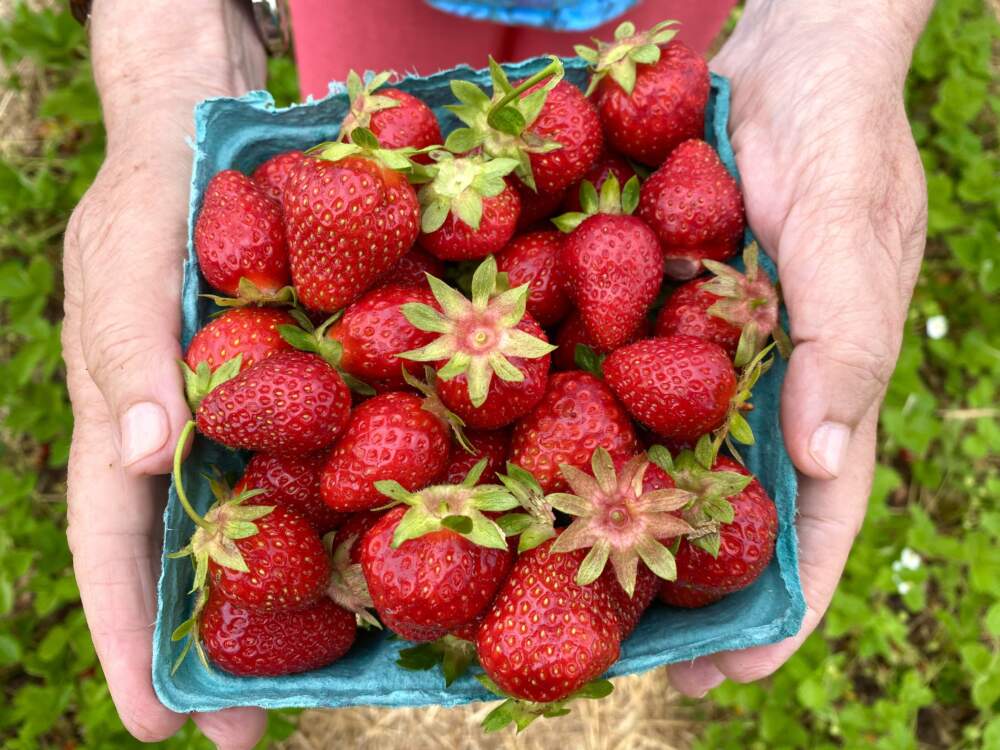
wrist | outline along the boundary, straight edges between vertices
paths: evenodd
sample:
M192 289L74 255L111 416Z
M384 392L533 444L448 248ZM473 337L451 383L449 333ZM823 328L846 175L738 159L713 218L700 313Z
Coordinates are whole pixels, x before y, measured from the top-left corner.
M266 78L266 57L247 5L237 0L148 0L138 12L133 0L95 0L91 17L91 45L95 81L101 98L110 149L120 137L127 136L130 141L146 122L158 128L175 129L186 135L191 132L193 107L203 98L218 96L236 96L264 86Z

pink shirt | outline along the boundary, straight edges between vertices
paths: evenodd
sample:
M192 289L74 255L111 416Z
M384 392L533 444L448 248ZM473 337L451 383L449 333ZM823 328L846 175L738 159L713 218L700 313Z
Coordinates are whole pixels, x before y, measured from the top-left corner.
M325 96L329 80L343 80L350 69L414 72L425 75L463 63L484 68L490 53L501 62L514 61L542 54L571 55L573 44L588 42L591 36L610 41L617 23L628 18L641 30L665 19L681 20L680 38L693 49L704 52L724 22L736 0L644 0L622 17L587 33L553 31L523 27L509 27L464 18L433 9L422 0L291 0L292 21L302 95Z

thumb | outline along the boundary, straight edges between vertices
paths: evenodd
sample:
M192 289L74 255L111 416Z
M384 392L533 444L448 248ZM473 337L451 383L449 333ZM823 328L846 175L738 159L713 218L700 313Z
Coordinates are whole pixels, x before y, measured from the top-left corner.
M177 362L180 357L179 328L180 251L159 257L151 253L144 258L134 253L135 248L143 246L140 239L127 245L133 256L123 263L112 237L107 237L100 259L81 247L83 287L80 336L83 354L89 374L106 401L124 469L133 475L166 473L170 471L174 446L190 413L184 397L183 380ZM163 243L163 235L156 235L156 240ZM71 241L67 236L67 253Z
M800 245L791 252L785 252L784 242L779 258L782 287L789 316L793 349L782 391L782 426L790 456L798 469L805 475L823 480L839 476L854 432L871 407L881 401L899 353L902 309L897 268L890 255L876 241L841 242L834 231L832 236Z

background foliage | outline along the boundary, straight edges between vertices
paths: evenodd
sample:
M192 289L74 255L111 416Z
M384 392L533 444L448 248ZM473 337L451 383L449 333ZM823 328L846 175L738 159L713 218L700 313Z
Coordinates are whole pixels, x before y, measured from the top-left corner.
M941 0L916 54L906 94L913 127L927 169L930 204L928 253L909 318L903 350L881 418L880 462L868 518L826 622L779 674L762 685L720 687L703 706L707 719L699 747L798 748L1000 748L1000 408L1000 332L998 230L1000 226L1000 158L998 152L1000 25L982 0ZM9 73L1 92L31 87L33 118L28 129L0 145L0 538L0 743L14 750L44 747L131 747L112 706L86 630L64 538L64 473L71 427L59 349L61 235L69 213L93 178L102 158L104 141L83 33L66 12L17 8L9 20L0 22L0 57ZM281 103L296 99L294 71L287 61L272 66L272 87ZM265 746L294 727L285 715L274 714ZM190 729L163 747L210 747Z

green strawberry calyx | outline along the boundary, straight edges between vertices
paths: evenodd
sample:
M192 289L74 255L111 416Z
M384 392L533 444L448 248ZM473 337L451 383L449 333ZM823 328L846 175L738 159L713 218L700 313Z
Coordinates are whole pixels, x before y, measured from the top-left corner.
M721 540L720 528L734 521L734 508L728 499L742 492L754 478L739 472L712 469L714 456L699 456L697 451L682 451L675 460L666 448L660 445L653 445L648 452L649 459L672 478L678 488L686 491L692 499L684 508L682 515L691 528L686 537L690 543L717 557Z
M478 267L473 275L470 300L441 280L428 274L427 279L441 312L423 303L406 303L400 308L408 321L418 329L441 334L436 340L421 348L399 354L400 358L423 362L447 362L437 370L437 377L444 381L466 374L469 398L473 406L478 408L486 401L493 375L507 382L522 382L525 376L507 357L541 358L553 351L556 347L518 328L525 314L529 287L528 283L502 291L504 284L499 287L496 261L491 255Z
M518 502L520 508L499 518L497 522L507 536L518 536L518 554L522 553L534 548L555 536L555 516L544 492L534 475L513 463L507 462L507 473L498 475L501 482L508 489Z
M638 206L640 194L640 183L637 176L633 176L621 187L616 175L610 174L602 184L599 195L593 183L584 180L580 188L580 201L582 210L578 212L568 212L552 219L552 223L562 232L569 233L576 229L582 222L591 216L598 214L631 215Z
M198 591L191 615L177 626L171 634L171 641L175 642L185 640L183 648L173 663L171 670L171 677L175 674L182 664L193 647L198 655L200 661L206 670L212 671L203 648L199 634L201 614L208 599L207 587Z
M418 193L421 210L421 231L426 234L435 231L443 226L449 215L453 215L475 231L479 231L483 210L483 198L499 196L505 189L507 184L504 178L518 167L518 160L507 158L490 158L482 156L455 156L448 151L438 150L430 154L435 163L422 167L430 181L423 185Z
M264 493L264 489L250 489L235 494L218 473L206 479L216 500L203 517L195 511L187 496L184 486L182 473L183 451L195 427L195 421L190 421L185 425L175 450L173 468L174 489L184 511L195 524L196 529L189 543L181 549L168 555L172 559L192 556L195 566L194 582L191 592L199 591L206 586L209 561L237 571L248 573L249 569L235 541L256 535L259 530L255 522L271 513L275 506L271 505L244 504L249 500Z
M298 307L289 312L299 325L284 324L278 326L278 331L284 341L297 349L319 355L324 361L336 370L346 385L353 391L361 395L375 395L375 390L369 384L345 371L341 366L343 347L341 343L327 335L328 329L343 316L343 310L334 313L319 326L315 326L306 314Z
M517 162L514 172L523 183L532 189L536 188L529 157L533 153L545 153L561 148L561 144L533 133L530 128L538 117L549 93L562 79L564 72L562 62L553 55L548 65L516 86L512 85L502 67L491 57L489 63L493 92L492 98L473 83L459 79L451 81L451 90L459 103L447 106L466 127L457 128L448 135L445 144L446 149L454 153L467 153L478 149L492 158L511 158ZM525 96L521 95L542 82L540 87Z
M358 538L358 534L352 534L340 540L336 547L333 546L337 532L331 532L323 537L323 543L331 558L331 574L327 587L327 595L341 607L355 614L358 625L367 629L374 628L381 629L382 625L373 613L374 605L365 580L360 563L351 563L351 550Z
M375 481L375 488L393 501L387 507L402 503L409 506L395 530L391 546L396 549L405 542L440 530L449 530L480 546L506 550L507 544L504 532L485 512L507 511L517 506L517 501L505 487L498 485L475 485L487 465L487 459L481 459L470 471L460 485L435 485L412 493L393 480Z
M440 665L446 688L464 674L477 658L475 644L453 635L448 634L434 641L406 648L400 650L396 664L402 668L412 671L425 671Z
M342 124L337 140L341 142L347 141L352 133L358 128L369 128L372 115L377 112L401 106L401 102L391 97L373 93L389 81L393 74L387 71L375 74L366 84L355 70L351 70L348 74L346 81L346 86L350 104L350 109Z
M445 406L437 393L436 386L437 377L433 368L428 366L424 368L425 380L421 380L413 376L404 365L401 369L403 378L407 385L421 393L425 397L421 408L437 417L449 427L456 442L466 451L471 454L476 452L465 433L465 423L460 417Z
M222 308L234 308L252 305L257 306L294 306L297 302L297 298L294 288L290 286L281 287L272 291L262 290L252 281L246 277L241 277L238 283L237 297L232 297L210 294L198 295L204 298L210 300Z
M183 360L179 361L185 388L186 399L192 412L196 411L204 397L215 388L239 375L242 365L242 353L241 353L223 363L213 370L206 361L199 362L193 371Z
M601 679L591 681L561 700L545 703L526 701L509 696L498 687L495 682L485 675L477 675L476 679L489 691L505 700L484 718L482 726L486 734L498 731L513 723L518 734L539 717L550 718L563 716L571 712L565 705L574 700L583 699L597 700L605 697L613 692L613 685L609 680Z
M592 454L590 474L568 464L560 465L560 471L573 492L549 494L547 500L555 509L575 517L553 544L552 551L562 553L580 549L589 549L580 566L575 580L580 585L587 585L600 577L609 559L619 583L630 597L634 592L638 563L640 559L659 577L671 581L676 579L676 566L673 554L660 540L672 539L692 531L692 527L672 512L685 507L694 498L688 491L678 488L667 488L648 491L643 490L644 476L650 462L642 455L632 458L617 473L612 458L605 448L599 447Z
M670 41L677 33L676 25L678 21L668 20L658 24L646 32L638 33L634 24L627 21L619 25L614 34L614 42L608 44L595 39L596 47L581 45L574 46L577 55L590 64L593 72L586 96L590 95L605 76L610 76L629 96L633 92L636 80L636 68L638 64L654 64L659 61L661 52L660 47Z
M326 142L318 144L307 151L308 155L335 162L350 157L361 157L371 159L394 171L404 174L409 179L424 180L422 168L411 160L413 156L429 152L439 147L432 146L421 149L409 147L394 149L381 148L377 137L366 127L357 127L349 134L347 142Z
M780 354L786 359L790 356L792 347L788 334L782 329L779 319L780 296L777 288L759 265L759 246L755 241L745 248L743 255L745 274L726 264L710 260L702 260L703 265L716 276L702 285L703 290L721 298L708 309L708 313L742 329L734 362L737 367L742 367L752 360L766 344L768 338L772 336Z

